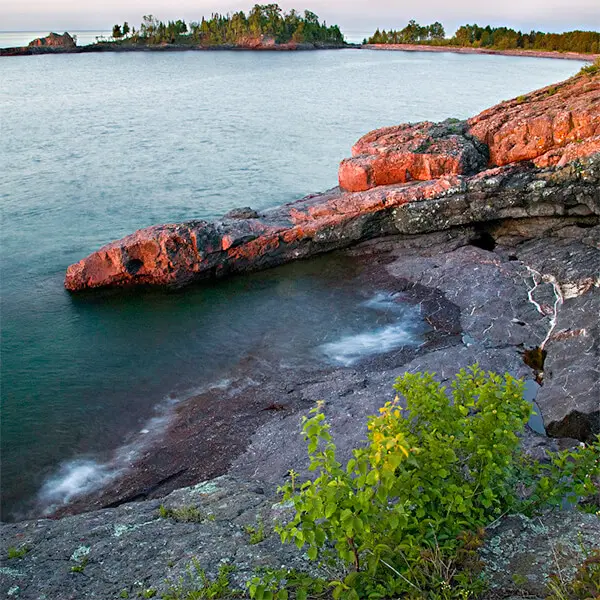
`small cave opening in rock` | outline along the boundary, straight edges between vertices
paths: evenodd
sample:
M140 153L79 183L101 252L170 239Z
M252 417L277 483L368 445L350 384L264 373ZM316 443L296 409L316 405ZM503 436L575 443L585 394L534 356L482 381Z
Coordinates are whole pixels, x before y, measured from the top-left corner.
M523 352L523 362L534 371L536 381L539 385L543 385L543 375L544 365L547 355L547 351L539 347L528 349Z
M130 259L125 265L125 269L129 274L134 275L139 272L139 271L144 265L143 261L139 259Z
M496 241L490 233L486 231L477 232L475 236L469 240L469 244L476 247L489 251L494 251L496 245Z

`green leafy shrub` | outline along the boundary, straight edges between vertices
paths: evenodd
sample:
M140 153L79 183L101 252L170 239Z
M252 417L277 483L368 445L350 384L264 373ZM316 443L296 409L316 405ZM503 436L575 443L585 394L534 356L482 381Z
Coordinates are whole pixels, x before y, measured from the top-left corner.
M572 450L568 449L549 455L550 460L546 463L541 463L522 457L519 472L519 481L528 487L528 492L519 505L519 511L530 516L542 507L561 507L569 504L574 505L585 499L592 500L581 504L582 510L593 512L598 510L597 502L598 498L598 478L600 474L600 438L594 442Z
M460 372L448 391L429 374L405 374L394 387L406 399L406 409L401 408L398 396L368 421L368 445L353 451L353 457L344 468L336 459L336 448L320 406L312 411L313 416L304 420L303 429L310 459L310 469L318 474L315 480L305 482L298 491L290 482L282 489L285 499L293 502L296 514L286 526L278 528L282 541L295 543L299 549L306 546L309 559L326 558L331 549L346 566L346 576L334 582L334 598L377 598L392 597L444 599L469 597L482 589L477 553L484 527L510 511L557 503L562 493L581 494L590 492L583 470L598 461L598 444L582 453L558 454L548 467L536 467L521 458L519 437L533 410L523 398L523 383L507 375L486 374L476 366ZM518 493L524 478L528 482L529 496L524 504Z
M580 71L579 73L581 74L590 75L595 75L599 73L600 73L600 58L597 58L594 63L583 67Z
M180 578L177 583L172 583L167 591L162 597L163 600L209 600L225 598L237 598L241 597L241 592L234 590L230 587L230 575L234 571L234 567L228 564L221 565L217 577L213 580L209 579L205 572L201 567L198 561L194 559L187 569L185 576Z
M77 564L71 567L71 572L76 573L84 573L86 567L89 561L89 557L88 556L84 556L79 560L78 559Z
M21 546L20 548L12 547L7 548L7 555L8 559L22 558L29 552L29 548L26 546Z
M191 522L200 523L205 520L205 516L196 506L190 505L183 506L172 508L168 508L161 504L158 510L160 518L170 518L178 522Z
M255 545L265 540L266 535L265 528L263 520L259 517L257 521L256 525L248 525L244 526L244 532L249 536L249 540L250 544Z
M264 569L257 572L255 576L246 584L251 600L287 600L292 597L298 600L304 600L311 598L328 597L330 590L330 585L326 580L315 578L292 569Z

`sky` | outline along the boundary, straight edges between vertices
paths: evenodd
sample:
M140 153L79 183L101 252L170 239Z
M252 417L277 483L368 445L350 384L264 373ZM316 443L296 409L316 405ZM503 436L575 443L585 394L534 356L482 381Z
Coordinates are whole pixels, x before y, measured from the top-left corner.
M438 20L443 23L448 33L452 33L460 24L476 22L481 25L506 25L526 31L535 30L560 32L575 29L600 30L600 0L420 0L278 0L283 9L310 9L331 24L338 23L344 30L371 31L377 28L401 28L412 18L423 24ZM226 13L241 9L247 11L253 6L256 0L241 1L237 0L1 0L0 5L0 31L44 31L109 30L116 23L127 21L137 27L143 14L152 14L162 20L184 19L188 21L195 21L214 12ZM261 0L266 4L270 0Z

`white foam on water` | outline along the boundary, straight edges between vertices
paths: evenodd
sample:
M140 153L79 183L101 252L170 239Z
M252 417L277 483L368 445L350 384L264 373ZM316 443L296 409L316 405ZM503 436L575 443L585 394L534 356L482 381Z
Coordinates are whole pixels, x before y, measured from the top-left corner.
M46 513L60 505L65 504L80 495L92 492L105 484L117 474L115 472L111 473L107 465L103 465L93 460L77 459L61 465L57 473L48 478L42 487L38 495L39 501L48 507Z
M400 323L386 326L372 331L346 336L335 342L327 343L321 346L322 352L332 361L345 366L350 366L362 358L379 354L383 354L408 345L417 345L418 343L411 331L406 328L406 324Z
M323 344L318 348L330 361L345 366L350 366L363 358L387 353L405 346L417 346L420 342L416 331L418 320L418 308L409 306L403 302L403 295L399 293L391 293L379 292L371 298L360 304L366 308L380 312L391 313L397 317L396 322L371 330L345 336L336 341Z
M58 508L67 504L79 497L99 490L124 473L148 446L165 432L173 416L174 407L182 401L213 389L226 389L231 382L226 378L215 383L196 388L179 397L169 396L155 408L155 415L147 421L132 440L116 449L109 460L101 462L89 457L78 457L61 464L56 472L47 478L37 494L37 503L45 515L50 515Z
M376 295L362 303L361 306L382 312L405 312L407 308L406 304L401 303L404 297L401 293L392 293L378 292Z

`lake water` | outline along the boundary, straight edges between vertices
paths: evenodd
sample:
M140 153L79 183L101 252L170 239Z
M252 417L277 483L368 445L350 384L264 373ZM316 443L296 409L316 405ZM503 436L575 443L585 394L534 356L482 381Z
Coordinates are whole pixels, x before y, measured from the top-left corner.
M151 224L219 216L239 205L262 209L336 185L338 164L359 136L372 129L401 122L470 116L495 103L571 76L582 65L569 61L510 57L344 50L300 53L184 52L11 57L0 60L0 161L2 328L2 518L16 517L40 490L59 501L85 484L87 475L78 466L101 465L107 454L132 443L136 433L159 421L165 405L224 378L243 357L258 351L286 364L353 363L383 346L391 348L411 342L415 317L392 302L386 310L375 290L368 298L347 284L354 266L330 258L185 291L72 297L62 289L65 268L109 241Z

